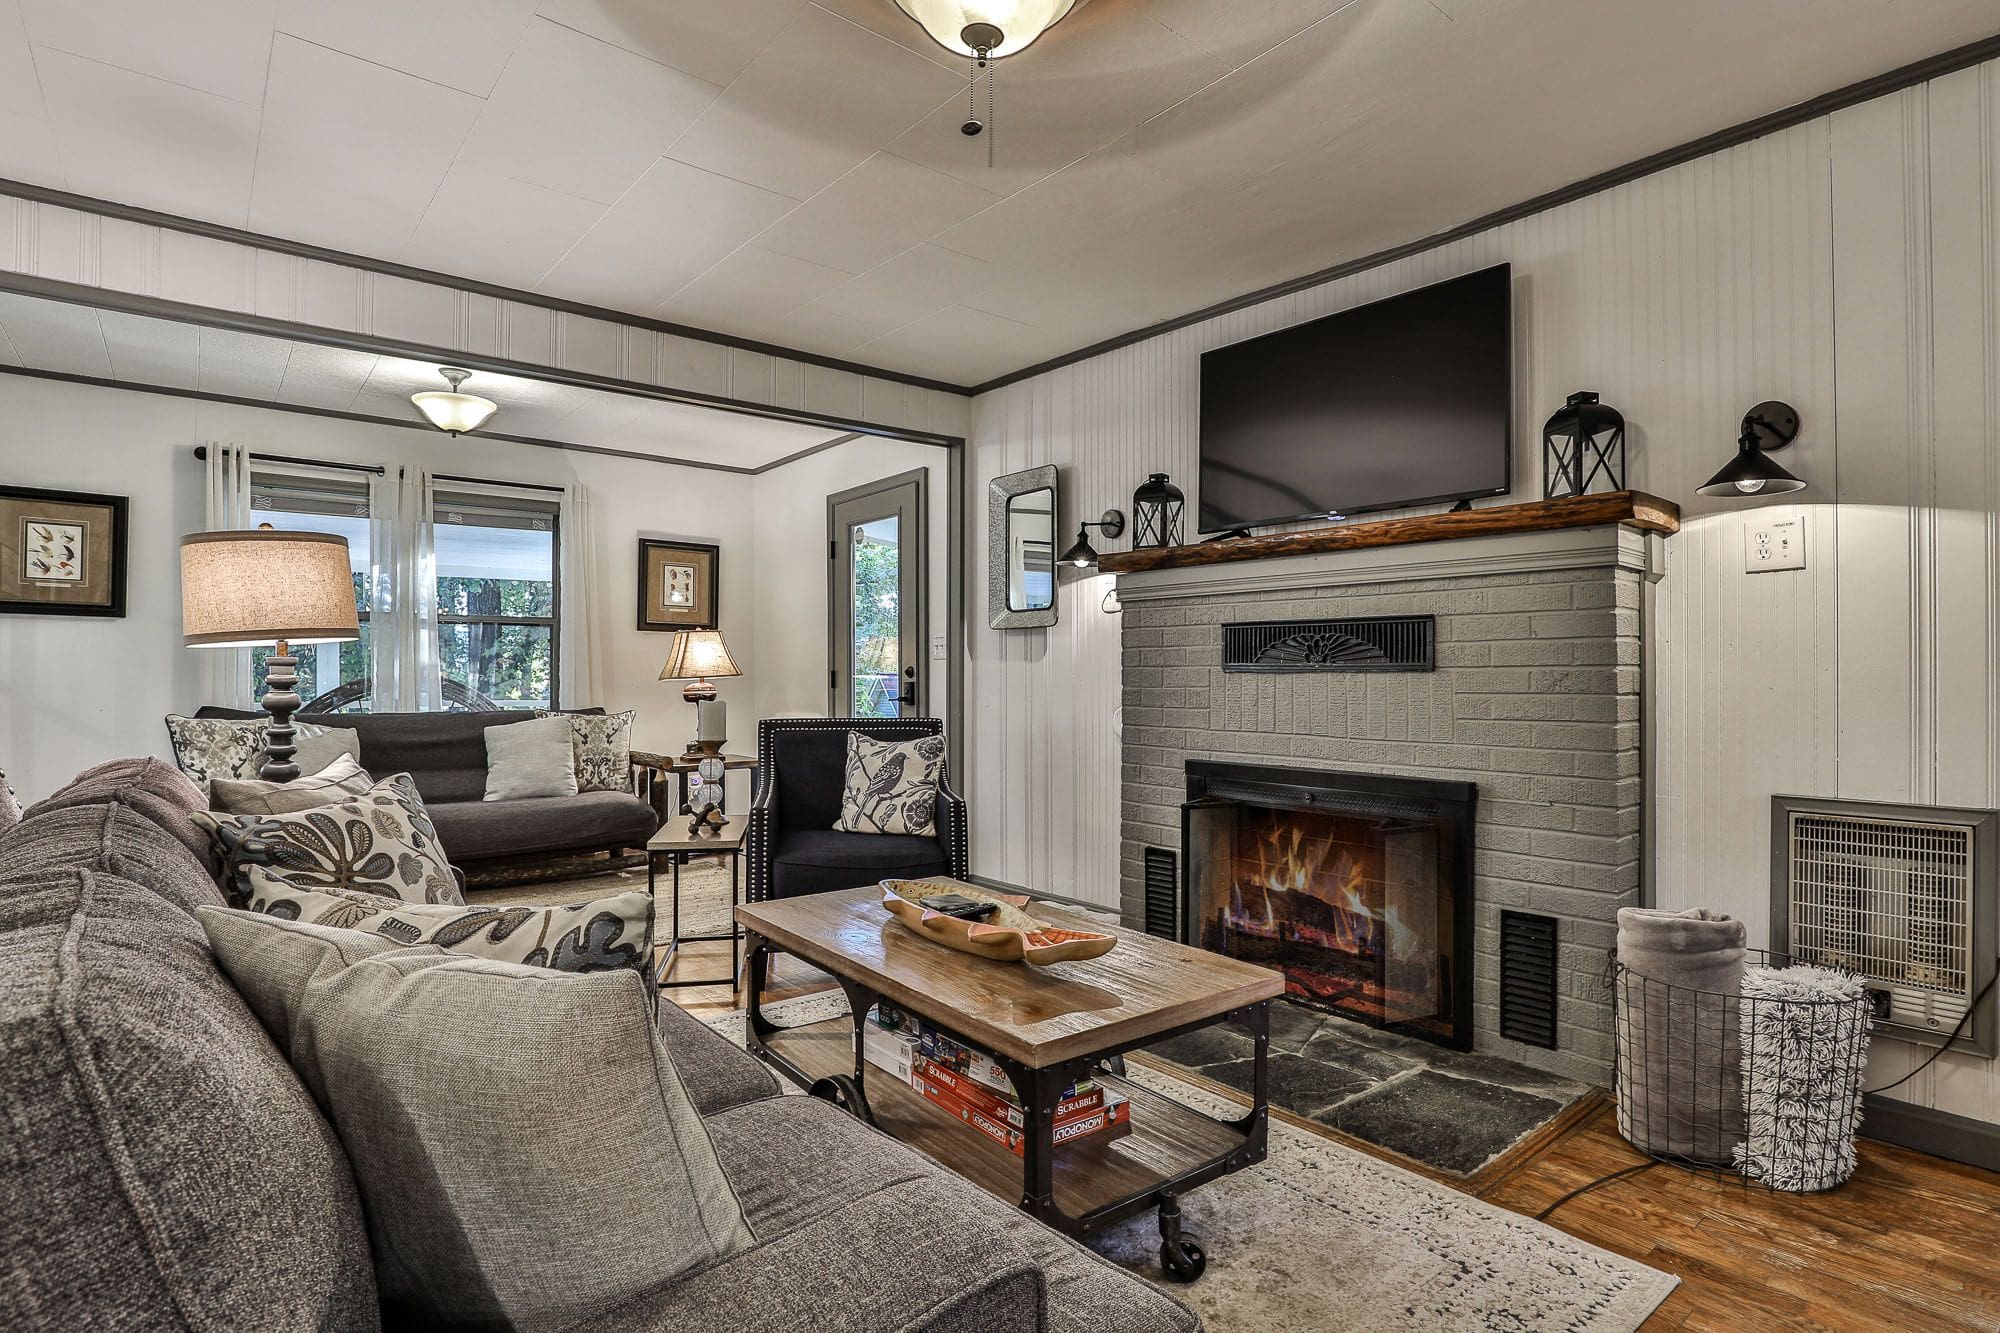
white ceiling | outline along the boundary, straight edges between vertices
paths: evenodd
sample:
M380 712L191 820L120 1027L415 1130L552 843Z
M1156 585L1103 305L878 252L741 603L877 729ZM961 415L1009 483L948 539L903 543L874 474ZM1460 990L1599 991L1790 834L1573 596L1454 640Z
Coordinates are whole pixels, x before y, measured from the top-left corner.
M409 395L446 388L436 364L170 321L0 291L0 372L11 366L132 385L198 391L284 407L329 410L400 422L423 422ZM690 405L480 371L463 388L500 404L480 434L497 433L676 460L754 469L843 435L818 427Z
M997 165L957 130L965 109L964 67L883 0L0 0L0 175L960 383L975 383L1113 335L1434 232L1617 165L1975 39L2000 29L1996 0L1089 0L1027 52L998 65Z

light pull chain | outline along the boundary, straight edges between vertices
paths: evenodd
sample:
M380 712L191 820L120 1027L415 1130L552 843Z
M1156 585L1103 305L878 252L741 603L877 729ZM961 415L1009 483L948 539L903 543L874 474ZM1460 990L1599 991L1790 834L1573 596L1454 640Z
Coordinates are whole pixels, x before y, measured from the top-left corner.
M987 138L989 170L994 164L994 151L992 127L995 106L994 75L988 48L982 47L974 50L968 70L968 107L967 116L961 127L961 132L968 137L975 137L984 133ZM986 118L983 122L977 115L977 98L979 79L982 71L985 75L988 108Z
M994 165L995 143L995 116L994 71L986 58L982 55L980 63L986 67L986 77L988 101L987 129L988 167L990 171Z

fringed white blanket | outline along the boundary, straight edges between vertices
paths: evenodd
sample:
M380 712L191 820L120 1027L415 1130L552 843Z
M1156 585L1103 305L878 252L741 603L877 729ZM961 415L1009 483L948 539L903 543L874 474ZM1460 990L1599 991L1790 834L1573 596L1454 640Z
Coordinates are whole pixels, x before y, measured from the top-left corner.
M1741 1040L1746 1139L1735 1151L1736 1165L1748 1176L1785 1191L1810 1192L1832 1188L1850 1177L1856 1166L1854 1139L1862 1116L1862 1089L1871 1011L1863 983L1849 974L1819 967L1748 968L1742 981Z

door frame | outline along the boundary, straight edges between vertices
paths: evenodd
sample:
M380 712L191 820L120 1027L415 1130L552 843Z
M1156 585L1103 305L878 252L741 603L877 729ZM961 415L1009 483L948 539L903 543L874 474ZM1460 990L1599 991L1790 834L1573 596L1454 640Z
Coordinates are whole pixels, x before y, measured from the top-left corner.
M843 717L852 715L852 700L842 705L835 655L841 632L840 537L837 530L836 511L842 505L914 484L915 577L919 592L914 619L917 673L916 717L932 716L929 623L930 582L929 517L930 467L923 466L831 494L827 498L827 535L829 548L826 652L829 679L828 694L829 716ZM956 698L958 672L952 669L947 678L952 697Z

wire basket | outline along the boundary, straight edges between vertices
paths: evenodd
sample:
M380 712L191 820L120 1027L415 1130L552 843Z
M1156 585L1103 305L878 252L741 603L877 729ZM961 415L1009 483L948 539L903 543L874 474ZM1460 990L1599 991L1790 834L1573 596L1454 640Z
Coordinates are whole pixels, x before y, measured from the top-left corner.
M1815 1192L1836 1186L1852 1175L1872 1007L1850 974L1800 964L1785 955L1747 949L1744 989L1733 993L1698 990L1647 977L1613 957L1615 1084L1619 1131L1636 1149L1659 1161L1794 1192Z

